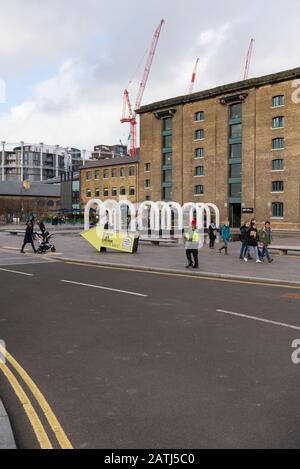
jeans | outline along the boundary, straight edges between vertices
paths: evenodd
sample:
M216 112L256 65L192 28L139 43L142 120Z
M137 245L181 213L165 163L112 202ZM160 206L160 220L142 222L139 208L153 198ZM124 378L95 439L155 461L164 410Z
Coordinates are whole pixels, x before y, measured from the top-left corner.
M215 237L213 237L211 238L210 236L209 241L209 248L213 249L215 244Z
M240 253L240 257L244 257L243 258L247 257L248 251L248 246L247 241L243 241L242 244Z

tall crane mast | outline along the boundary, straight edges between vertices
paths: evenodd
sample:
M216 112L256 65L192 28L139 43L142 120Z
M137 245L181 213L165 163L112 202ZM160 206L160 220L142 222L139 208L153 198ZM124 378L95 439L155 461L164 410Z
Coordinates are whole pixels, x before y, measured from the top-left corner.
M250 42L250 43L247 54L245 67L244 72L243 80L247 80L249 76L250 65L253 51L254 43L255 41L253 37Z
M191 82L189 87L188 94L192 94L193 92L195 82L197 73L198 64L200 59L198 58L197 58L192 75Z
M124 90L123 97L123 112L121 120L121 123L130 123L130 152L131 156L136 155L136 125L137 127L136 112L134 112L140 108L145 89L148 79L152 64L160 34L164 22L163 18L159 24L154 34L151 45L146 64L136 100L134 110L132 107L131 102L129 97L129 93L127 89Z

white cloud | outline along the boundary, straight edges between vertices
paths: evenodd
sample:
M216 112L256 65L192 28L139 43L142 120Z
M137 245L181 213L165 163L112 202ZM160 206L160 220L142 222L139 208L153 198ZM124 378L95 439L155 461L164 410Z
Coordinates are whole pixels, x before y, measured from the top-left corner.
M288 10L284 0L254 0L241 8L240 0L212 0L207 6L196 0L171 0L143 2L136 0L110 0L109 4L104 0L12 0L0 0L1 12L0 46L1 66L1 75L7 82L7 97L11 95L10 80L22 83L22 93L4 108L0 117L1 139L14 142L21 140L92 148L97 143L117 143L120 137L126 140L129 126L120 124L123 90L135 70L145 50L150 44L152 35L161 18L166 18L142 104L186 94L196 58L200 60L195 91L241 79L248 44L251 36L256 38L255 49L250 71L252 77L298 66L298 19L300 12L299 0L290 0ZM141 66L130 89L132 103L136 96L143 69ZM282 20L278 23L278 11Z

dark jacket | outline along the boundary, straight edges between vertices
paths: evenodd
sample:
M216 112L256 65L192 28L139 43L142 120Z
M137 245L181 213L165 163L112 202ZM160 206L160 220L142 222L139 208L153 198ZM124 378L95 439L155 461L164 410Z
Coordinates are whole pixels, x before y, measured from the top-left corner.
M33 234L33 225L31 223L27 223L24 239L24 243L30 243L32 242L34 237Z
M250 247L251 246L257 247L258 245L258 230L252 226L248 229L247 234L247 243Z
M40 222L38 226L39 226L39 230L40 229L42 234L44 234L46 230L46 228L43 222Z
M212 224L210 225L209 226L208 230L209 238L212 239L216 239L216 230L217 230L215 226L213 228Z
M242 225L244 226L241 226L240 230L240 234L239 238L242 243L244 243L247 241L247 237L248 227L246 225Z

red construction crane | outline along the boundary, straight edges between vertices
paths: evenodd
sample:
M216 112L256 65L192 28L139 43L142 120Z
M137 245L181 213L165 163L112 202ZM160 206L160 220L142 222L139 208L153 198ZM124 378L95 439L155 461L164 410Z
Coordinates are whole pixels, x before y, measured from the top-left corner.
M253 37L250 42L250 43L247 54L246 62L245 66L243 79L246 80L248 79L250 67L251 60L253 51L254 43L255 41Z
M193 92L195 82L196 78L198 65L199 61L199 58L197 58L194 69L192 75L191 82L189 87L188 94L192 94Z
M151 45L143 75L136 100L134 110L132 107L127 88L124 90L123 99L123 112L121 120L121 123L130 123L130 152L131 156L136 155L136 127L137 123L136 116L136 112L140 107L152 64L160 34L164 21L163 19L162 19L154 34Z

